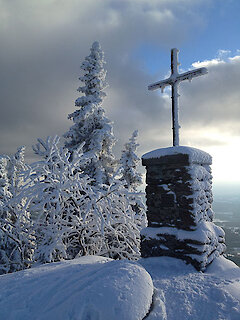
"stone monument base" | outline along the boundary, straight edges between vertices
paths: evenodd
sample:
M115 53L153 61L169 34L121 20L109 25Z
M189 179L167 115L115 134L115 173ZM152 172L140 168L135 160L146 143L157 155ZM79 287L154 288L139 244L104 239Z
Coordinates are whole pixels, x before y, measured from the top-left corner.
M214 258L222 254L225 249L224 231L213 223L212 198L212 179L210 166L212 162L211 156L205 152L194 148L184 147L173 147L169 148L159 149L146 154L142 157L142 161L147 170L146 183L147 209L148 227L142 230L141 251L142 257L163 256L168 256L182 259L191 264L198 270L204 270L208 264L212 262Z
M222 229L211 222L206 222L202 221L193 232L174 228L154 228L148 227L143 229L141 233L141 253L142 257L147 257L166 256L178 258L190 263L199 271L203 271L213 260L216 257L223 253L225 249L225 236Z

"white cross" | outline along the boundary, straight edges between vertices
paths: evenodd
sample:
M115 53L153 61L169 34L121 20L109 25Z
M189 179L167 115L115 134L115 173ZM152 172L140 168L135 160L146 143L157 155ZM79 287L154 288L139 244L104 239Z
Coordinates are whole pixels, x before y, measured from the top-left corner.
M178 100L179 96L178 91L178 86L181 81L187 80L191 81L192 78L206 74L208 72L206 68L201 68L190 71L180 74L178 72L178 66L180 65L178 61L178 54L179 50L175 48L171 50L171 76L167 79L155 83L148 86L148 90L152 90L161 89L162 93L167 85L171 85L172 89L172 108L173 142L173 146L179 146L179 127L180 129L179 120L179 111Z

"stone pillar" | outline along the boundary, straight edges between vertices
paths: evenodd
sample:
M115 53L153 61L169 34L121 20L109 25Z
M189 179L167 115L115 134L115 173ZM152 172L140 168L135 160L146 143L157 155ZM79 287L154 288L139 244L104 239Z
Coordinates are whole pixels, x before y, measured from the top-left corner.
M142 156L142 162L147 171L146 178L147 215L148 221L148 227L142 230L141 252L142 257L159 256L169 256L182 259L191 264L198 270L204 270L209 263L217 256L223 253L225 249L224 231L213 223L212 198L212 178L210 166L212 162L211 156L205 152L194 148L180 146L155 150Z

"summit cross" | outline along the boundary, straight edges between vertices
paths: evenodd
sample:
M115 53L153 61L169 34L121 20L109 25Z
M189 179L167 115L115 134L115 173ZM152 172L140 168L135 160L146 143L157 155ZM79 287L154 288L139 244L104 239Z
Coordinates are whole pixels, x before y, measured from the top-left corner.
M208 73L207 68L201 68L193 70L180 74L178 72L178 66L180 65L178 61L178 56L179 50L175 48L171 50L171 76L166 79L152 84L148 86L148 90L154 90L159 89L163 92L165 87L169 85L172 87L172 118L173 140L173 146L179 146L179 127L180 129L179 120L179 112L178 100L179 96L178 91L179 82L186 80L192 81L192 78L200 76Z

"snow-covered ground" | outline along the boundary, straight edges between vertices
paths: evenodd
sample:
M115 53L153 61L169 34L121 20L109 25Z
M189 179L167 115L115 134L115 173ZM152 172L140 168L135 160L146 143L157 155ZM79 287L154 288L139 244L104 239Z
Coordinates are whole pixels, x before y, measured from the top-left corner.
M142 319L148 311L152 302L153 287L151 278L147 272L140 266L125 260L117 261L100 257L88 256L69 261L54 263L22 271L7 275L0 276L0 320L7 320L109 320L135 320Z
M142 320L147 313L152 302L152 293L154 288L153 302L150 313L145 319L150 320L185 320L190 319L199 320L240 320L240 268L230 261L222 257L218 258L210 265L205 273L197 272L191 265L187 265L182 261L174 258L160 257L141 259L137 263L126 261L115 261L101 257L89 256L73 260L45 265L7 275L0 276L0 320L7 320L98 320Z
M168 257L155 257L140 260L141 265L149 272L152 278L155 289L153 304L153 308L146 320L240 320L240 268L230 261L222 257L216 258L213 262L207 269L205 273L198 272L190 265L186 265L183 261Z

